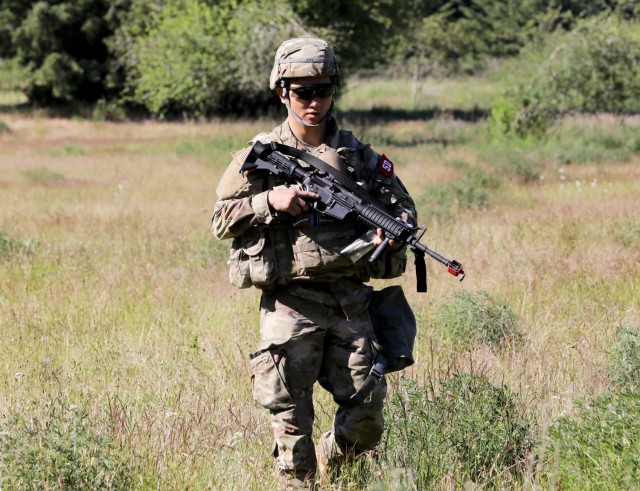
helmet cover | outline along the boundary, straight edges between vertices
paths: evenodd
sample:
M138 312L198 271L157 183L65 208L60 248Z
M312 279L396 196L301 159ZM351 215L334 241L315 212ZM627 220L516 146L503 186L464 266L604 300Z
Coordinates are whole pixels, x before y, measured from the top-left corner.
M276 53L269 81L270 90L275 90L280 80L293 78L330 76L336 84L340 85L341 77L334 52L327 42L321 39L312 37L291 38L282 43Z

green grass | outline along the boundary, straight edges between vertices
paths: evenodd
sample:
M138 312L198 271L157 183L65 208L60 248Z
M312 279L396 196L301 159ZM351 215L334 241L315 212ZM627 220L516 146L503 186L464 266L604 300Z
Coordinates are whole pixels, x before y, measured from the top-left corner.
M496 348L506 345L518 344L522 341L523 333L516 314L508 304L492 296L488 292L480 290L475 292L467 291L454 292L451 301L437 308L430 320L436 332L442 337L456 344L460 349L469 348L485 343Z
M108 433L101 434L100 423L91 419L85 410L67 401L53 400L33 402L33 409L43 416L14 414L1 426L0 439L0 484L6 489L45 489L50 488L104 490L133 489L140 487L139 474L135 459L130 459L112 439Z
M47 168L43 168L39 169L31 170L23 172L23 176L29 181L36 183L41 182L56 181L65 179L64 175L60 173Z
M61 479L75 479L76 489L93 479L109 479L113 488L262 490L274 488L269 414L252 402L248 354L257 344L259 292L234 290L227 281L228 243L214 241L209 230L217 182L228 164L231 151L279 121L175 123L64 120L8 112L1 117L13 131L1 135L0 222L0 413L3 486L19 481L53 489ZM419 320L414 367L389 377L388 424L380 452L349 464L327 489L456 489L480 487L500 489L550 489L600 485L603 490L633 484L634 428L616 413L637 418L634 395L620 388L635 376L640 272L638 253L640 177L636 119L570 118L558 125L548 140L491 140L486 122L457 118L453 112L428 119L435 100L426 98L416 112L411 109L410 82L365 80L353 85L339 104L354 124L341 123L394 161L398 174L418 202L420 222L430 227L422 241L431 248L464 264L468 276L462 284L429 259L429 293L416 294L413 264L401 280L375 282L376 288L400 282ZM481 80L474 95L471 81L433 86L444 108L459 108L461 117L486 104L490 88ZM317 388L315 438L330 427L335 407L329 395ZM356 111L368 109L366 103L393 108L369 118ZM606 472L585 467L590 454ZM616 438L606 444L606 431Z

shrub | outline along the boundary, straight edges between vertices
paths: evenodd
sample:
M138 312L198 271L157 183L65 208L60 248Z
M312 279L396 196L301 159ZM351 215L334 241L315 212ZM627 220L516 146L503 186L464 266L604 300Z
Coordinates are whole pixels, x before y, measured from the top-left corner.
M23 254L27 255L32 253L36 245L36 240L30 240L26 242L22 242L16 239L10 237L4 232L0 232L0 259L11 256L15 254Z
M65 178L63 174L57 172L47 168L42 168L25 171L21 174L28 180L34 183L41 183L53 181L64 180ZM73 154L74 149L80 148L73 145L64 145L61 149L53 153L59 155Z
M609 372L612 382L620 388L636 390L640 388L640 329L629 326L619 326L617 329L617 339L610 351Z
M640 246L640 223L634 222L629 220L622 223L614 229L613 234L616 238L623 246L627 247Z
M498 177L481 169L472 169L466 168L461 178L454 181L446 181L427 187L425 191L417 197L417 203L421 208L425 208L428 215L435 218L446 219L450 218L457 212L467 210L483 210L488 208L490 204L490 198L489 191L497 189L501 183Z
M108 436L99 434L96 424L85 411L60 400L54 400L49 404L44 416L40 417L15 414L3 426L0 436L0 467L2 479L0 484L8 489L89 489L93 490L114 489L131 489L135 487L133 474L134 466L128 462Z
M434 489L434 484L454 475L484 484L501 476L500 481L517 480L522 474L523 468L521 464L532 446L532 436L533 423L516 394L504 386L496 388L483 374L472 373L468 374L454 374L450 379L442 381L441 391L434 396L432 390L421 387L413 380L404 378L397 392L390 397L386 413L387 429L383 445L389 467L403 469L414 481L416 489Z
M640 485L640 426L638 422L640 415L640 393L623 390L610 392L588 403L582 402L579 406L579 412L575 418L564 416L549 428L545 447L546 461L542 471L541 482L544 488L562 489L601 490L638 489Z
M294 22L277 2L244 2L238 6L231 2L207 2L203 0L173 0L151 9L147 4L144 18L131 14L131 21L119 30L111 44L112 49L125 61L128 74L129 102L145 107L155 115L165 117L180 115L193 116L217 114L239 114L244 111L254 114L258 107L265 107L278 102L268 88L268 78L273 62L273 55L281 42L288 37L302 34L303 28ZM144 3L133 8L145 8Z
M442 306L436 310L432 318L434 329L447 339L451 340L461 347L467 349L478 343L483 343L493 346L500 346L506 343L519 343L522 339L522 332L517 316L508 305L484 291L480 290L476 292L462 291L454 293L451 302Z
M572 112L628 114L640 112L640 99L637 95L640 91L640 32L637 26L612 18L605 21L594 19L581 23L575 30L565 36L535 73L526 72L527 79L516 88L512 88L506 96L496 100L490 122L493 128L501 133L530 134L542 134L558 117Z
M11 15L12 25L9 29L11 40L10 44L17 60L24 69L23 89L31 102L42 105L80 102L93 102L120 89L116 63L112 60L105 44L105 39L112 35L123 10L128 8L130 0L77 0L73 2L62 0L58 1L9 2L4 13Z

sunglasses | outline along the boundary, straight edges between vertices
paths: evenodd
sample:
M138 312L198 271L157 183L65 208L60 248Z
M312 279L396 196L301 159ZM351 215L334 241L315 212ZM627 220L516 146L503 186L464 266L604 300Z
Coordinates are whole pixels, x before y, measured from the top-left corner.
M336 94L337 90L336 86L332 84L328 85L324 84L325 85L307 85L296 87L290 87L290 90L296 94L297 98L303 100L308 101L312 100L316 97L323 99Z

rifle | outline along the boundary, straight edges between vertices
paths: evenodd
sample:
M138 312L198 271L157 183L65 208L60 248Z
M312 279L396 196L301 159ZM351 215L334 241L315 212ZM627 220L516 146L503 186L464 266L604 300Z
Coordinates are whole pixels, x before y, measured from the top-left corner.
M372 227L382 229L386 237L369 258L370 263L377 261L387 248L391 239L408 245L415 256L418 281L417 292L427 292L425 253L445 266L449 273L463 280L466 274L461 263L446 258L422 244L420 240L426 231L426 226L415 227L398 220L387 212L382 204L364 188L353 181L350 176L341 173L318 158L294 148L275 142L268 144L257 142L249 150L240 171L265 170L276 176L282 176L287 183L297 183L305 190L318 194L319 198L309 203L318 212L338 220L343 220L350 214L354 214ZM306 161L311 167L303 167L296 160L286 157L281 152Z

